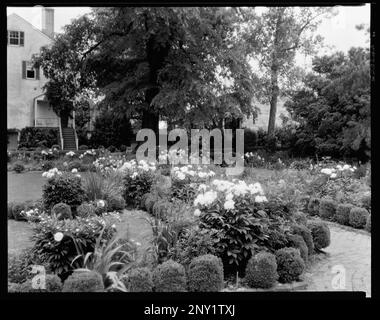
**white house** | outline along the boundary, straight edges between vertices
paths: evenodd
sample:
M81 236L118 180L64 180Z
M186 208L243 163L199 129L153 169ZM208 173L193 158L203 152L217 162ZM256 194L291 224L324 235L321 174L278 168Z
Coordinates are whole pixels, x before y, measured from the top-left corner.
M7 117L8 139L8 149L17 149L20 130L25 127L55 127L60 129L61 144L67 149L77 148L77 142L75 130L75 118L69 122L68 128L60 128L60 119L55 112L45 97L43 87L47 80L44 76L40 68L33 68L31 62L33 55L40 53L41 47L53 44L54 28L54 9L48 8L41 8L40 14L41 30L30 23L18 15L13 13L7 17Z

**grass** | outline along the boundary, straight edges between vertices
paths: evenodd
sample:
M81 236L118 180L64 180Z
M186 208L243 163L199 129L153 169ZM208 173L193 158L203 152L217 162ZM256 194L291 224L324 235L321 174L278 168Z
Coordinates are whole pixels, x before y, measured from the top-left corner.
M8 201L23 202L29 200L39 200L42 196L42 188L46 180L41 176L42 172L27 172L18 174L14 172L8 172Z

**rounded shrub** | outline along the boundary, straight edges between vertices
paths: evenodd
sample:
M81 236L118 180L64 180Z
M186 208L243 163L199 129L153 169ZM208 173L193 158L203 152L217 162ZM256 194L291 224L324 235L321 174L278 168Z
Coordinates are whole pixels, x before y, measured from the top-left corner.
M89 149L87 145L81 145L77 148L80 150L88 150Z
M335 216L335 220L340 224L345 225L349 225L349 216L350 212L353 207L353 205L349 204L339 204L337 207Z
M151 194L150 193L146 193L142 195L140 203L140 208L144 210L146 210L146 201Z
M22 211L26 209L25 203L14 203L12 207L12 212L13 216L16 221L22 221L26 220L25 216L22 213Z
M172 260L169 260L159 265L154 269L153 276L153 281L156 292L182 292L186 291L186 275L184 267L180 264Z
M47 171L53 168L54 168L55 165L53 161L49 160L50 161L45 161L42 165L42 169L45 171Z
M298 212L300 211L296 212L295 212L293 216L296 223L302 225L306 226L307 224L307 220L306 215L302 212Z
M277 266L277 270L279 277L279 282L286 283L298 280L300 275L302 274L305 268L305 264L302 258L301 258L299 250L292 248L283 248L275 251Z
M320 200L319 211L319 215L321 218L328 219L332 218L335 216L336 210L337 205L335 201L331 199L322 199Z
M100 292L104 291L104 287L102 275L94 271L81 271L83 272L74 271L74 273L67 278L63 285L62 292Z
M129 275L128 280L127 287L128 285L128 290L132 292L152 292L153 290L153 278L152 273L149 269L145 267L140 267L142 268L136 268L131 271Z
M72 219L72 214L70 206L65 203L57 203L59 204L55 204L51 210L51 213L56 216L58 220L71 219Z
M19 161L15 163L13 167L13 169L16 173L20 173L24 171L25 171L25 169L24 165L20 162Z
M368 230L366 231L371 232L371 215L369 215L368 214L366 223L365 228L365 230Z
M7 207L7 218L10 219L14 219L13 213L13 209L14 203L12 202L8 202Z
M247 283L250 287L257 288L271 288L276 282L278 278L276 256L268 252L260 252L252 257L248 262L245 271L245 278Z
M95 215L95 207L93 204L89 203L83 203L77 207L76 212L76 216L83 217L87 217Z
M78 177L70 173L64 173L60 175L56 175L48 180L43 189L43 202L46 209L50 209L56 204L62 202L67 204L71 207L75 207L80 205L84 201L85 197L85 191L82 185L81 178Z
M349 225L355 228L364 228L366 224L367 220L367 218L369 215L368 211L366 209L358 207L355 207L351 209L349 215Z
M308 261L308 248L302 236L297 234L293 235L292 234L288 235L288 240L289 246L294 248L299 249L301 257L304 261L306 264Z
M302 236L303 239L306 245L308 250L308 254L310 255L312 254L314 250L314 246L313 237L311 232L306 226L302 225L293 225L291 229L292 233L295 234Z
M152 208L152 213L157 217L164 220L166 219L171 208L172 204L168 201L164 199L158 199L154 204Z
M312 197L313 198L310 198L308 205L308 213L313 216L314 215L318 215L319 211L320 199Z
M120 196L120 197L113 196L111 197L107 197L107 205L108 205L107 209L110 211L121 211L125 209L126 205L125 199Z
M223 277L223 264L220 258L210 254L206 254L197 257L193 259L189 266L188 274L189 290L193 292L214 292L222 290L224 278Z
M154 212L152 210L154 205L157 201L158 200L156 195L152 194L150 194L147 197L145 201L145 208L147 212L152 213Z
M361 206L368 210L372 209L371 208L371 194L367 195L366 195L361 198Z
M310 229L313 239L315 249L320 250L330 245L330 230L326 223L318 221L313 221L308 224L308 228Z

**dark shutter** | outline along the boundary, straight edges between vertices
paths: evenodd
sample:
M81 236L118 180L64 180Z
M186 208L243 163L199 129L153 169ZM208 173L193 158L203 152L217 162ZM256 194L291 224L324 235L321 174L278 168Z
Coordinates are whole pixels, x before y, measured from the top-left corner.
M40 68L38 67L35 68L36 79L39 80L40 78Z
M22 78L25 79L26 79L26 63L27 63L26 61L22 61Z
M20 46L24 46L24 32L20 32Z

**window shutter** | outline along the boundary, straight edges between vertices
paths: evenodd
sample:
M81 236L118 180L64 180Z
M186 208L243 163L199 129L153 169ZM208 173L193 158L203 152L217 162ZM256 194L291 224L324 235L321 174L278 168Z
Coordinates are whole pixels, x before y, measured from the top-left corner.
M7 43L9 46L9 32L7 29Z
M24 46L24 32L20 32L20 46Z
M27 63L26 61L22 61L22 78L25 79L26 79L26 63Z
M39 80L40 78L40 69L41 68L37 67L35 69L36 76L36 80Z

